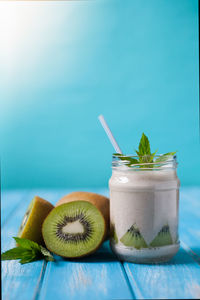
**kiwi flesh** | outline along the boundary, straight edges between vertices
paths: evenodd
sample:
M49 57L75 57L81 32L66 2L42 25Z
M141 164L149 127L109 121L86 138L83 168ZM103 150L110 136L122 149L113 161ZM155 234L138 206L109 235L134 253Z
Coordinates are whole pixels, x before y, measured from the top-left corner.
M136 224L133 224L124 235L120 240L125 246L133 247L137 249L146 248L148 247Z
M76 258L85 256L94 252L99 248L103 241L105 236L106 228L105 221L103 216L99 209L91 203L87 201L74 201L59 205L52 210L45 220L42 227L42 232L45 244L48 249L52 252L60 256L70 258Z
M59 200L55 205L56 207L62 204L74 201L79 201L79 200L83 201L87 201L91 203L97 207L101 212L105 220L106 226L106 238L110 237L109 236L110 216L109 208L110 204L109 198L99 194L89 192L77 191L66 195Z
M49 213L54 207L51 203L38 196L35 196L32 200L28 207L28 208L24 216L18 232L18 237L29 239L39 244L44 245L44 243L42 235L42 224L44 220Z
M157 235L150 244L150 247L159 247L167 245L173 244L172 238L170 232L169 225L165 224L167 225L164 225L160 231L159 231Z

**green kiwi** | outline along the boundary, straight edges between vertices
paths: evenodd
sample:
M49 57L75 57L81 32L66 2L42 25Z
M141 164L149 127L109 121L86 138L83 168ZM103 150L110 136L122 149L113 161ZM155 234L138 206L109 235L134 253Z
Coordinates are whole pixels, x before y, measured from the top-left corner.
M159 231L157 235L150 244L150 247L159 247L167 245L173 244L172 238L170 232L169 225L164 225L160 231Z
M97 207L101 212L104 217L106 225L106 232L107 230L106 236L107 240L110 236L109 230L110 222L110 215L109 208L110 204L109 202L109 198L106 197L102 195L94 193L82 191L75 191L77 192L73 192L62 197L55 205L56 207L62 204L75 201L87 201L91 203Z
M128 246L133 247L137 249L146 248L148 247L145 241L140 232L138 226L137 228L136 224L133 224L124 235L120 240L125 246Z
M112 223L111 225L110 232L112 240L113 238L114 243L118 243L118 238L116 232L115 227Z
M117 242L118 244L118 239L115 229L114 230L113 238L116 244Z
M63 257L76 258L84 256L92 253L99 248L105 237L106 231L106 227L104 218L99 209L95 206L89 202L85 201L73 201L58 206L52 210L45 220L42 227L42 232L45 243L47 248L54 253Z
M37 196L35 196L32 200L28 207L28 208L24 216L18 232L18 237L29 239L40 244L44 244L43 238L42 235L42 224L44 220L48 214L53 208L54 207L52 204L45 200Z

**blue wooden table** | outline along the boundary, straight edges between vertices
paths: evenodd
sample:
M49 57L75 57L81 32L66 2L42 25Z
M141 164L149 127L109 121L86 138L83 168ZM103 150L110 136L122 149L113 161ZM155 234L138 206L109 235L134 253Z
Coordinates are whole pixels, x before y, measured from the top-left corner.
M108 242L104 243L99 251L89 257L71 261L56 257L56 262L52 262L38 261L23 265L21 265L16 261L2 261L2 299L7 300L18 299L22 300L37 299L41 300L78 299L152 299L161 298L167 299L194 298L200 298L200 188L194 187L186 187L181 189L180 202L180 233L181 247L178 253L170 262L162 264L146 265L140 265L118 261L111 251ZM67 190L19 190L15 191L2 191L2 209L1 213L2 231L2 252L14 246L14 242L11 236L16 236L20 223L28 205L34 195L38 195L54 203L62 196L71 191ZM108 195L107 189L85 189L87 190Z

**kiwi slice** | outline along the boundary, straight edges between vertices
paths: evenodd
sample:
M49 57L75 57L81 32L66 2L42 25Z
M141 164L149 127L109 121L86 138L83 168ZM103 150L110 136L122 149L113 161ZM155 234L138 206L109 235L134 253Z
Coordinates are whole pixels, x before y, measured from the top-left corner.
M85 201L74 201L60 205L52 210L45 220L42 227L42 232L45 243L47 248L54 253L63 257L74 258L82 257L91 253L97 250L103 241L105 236L105 221L101 213L94 205L89 202Z
M115 229L114 230L113 238L116 244L117 242L118 244L118 239Z
M128 246L133 247L137 249L146 248L148 247L136 224L133 224L124 235L120 240L125 246Z
M164 225L152 242L150 243L150 247L157 247L173 244L172 238L170 232L169 225Z
M51 203L37 196L35 196L32 200L28 207L28 208L24 216L18 232L18 237L29 239L38 243L39 244L44 244L43 238L42 235L42 224L44 220L49 213L54 207Z
M116 232L115 227L112 223L111 226L110 232L111 236L112 240L113 238L114 243L118 243L118 238Z

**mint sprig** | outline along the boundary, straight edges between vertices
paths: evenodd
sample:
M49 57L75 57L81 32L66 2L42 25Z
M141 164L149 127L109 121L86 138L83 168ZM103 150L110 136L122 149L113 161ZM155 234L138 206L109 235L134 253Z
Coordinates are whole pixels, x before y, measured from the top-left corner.
M154 163L152 162L158 163L162 162L167 161L169 156L173 156L176 152L169 152L159 157L155 160L154 159L155 156L157 152L157 149L156 151L152 153L151 150L150 143L148 138L143 132L139 145L138 150L135 150L136 154L137 152L138 160L134 158L128 156L122 155L124 154L115 153L114 156L116 156L121 160L123 160L128 161L127 166L130 166L134 164L144 164L139 166L141 168L153 168L153 165L145 164L146 163Z
M157 150L153 153L151 153L150 143L148 138L143 132L139 145L138 150L135 150L139 158L139 163L152 163L155 155L157 151ZM148 167L144 165L140 167Z
M150 143L147 136L143 133L141 138L140 141L138 149L138 152L136 149L136 153L139 155L137 156L151 155Z
M138 160L134 158L127 156L122 155L124 154L115 153L112 155L119 157L121 160L128 161L127 165L129 166L133 164L137 164L138 162Z
M31 241L32 240L17 237L13 237L18 245L18 247L13 248L1 254L1 259L4 260L15 260L19 259L21 264L29 263L30 262L41 259L45 259L47 261L54 261L54 259L52 255L47 249L40 245L35 242Z
M164 154L155 160L155 162L163 162L167 160L169 156L171 156L175 155L176 152L169 152L165 154Z

